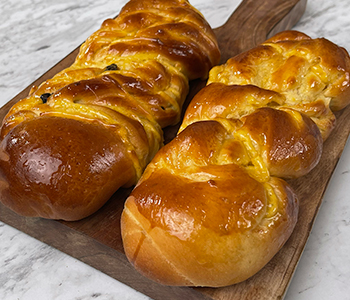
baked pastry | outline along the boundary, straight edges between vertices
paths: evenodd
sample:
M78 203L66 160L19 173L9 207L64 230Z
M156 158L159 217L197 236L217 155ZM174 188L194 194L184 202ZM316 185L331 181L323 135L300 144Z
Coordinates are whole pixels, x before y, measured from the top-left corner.
M89 37L81 47L75 62L69 67L30 91L30 95L13 106L3 121L1 130L0 163L1 186L0 193L2 203L21 215L66 220L77 220L92 214L102 206L119 187L129 187L136 184L147 164L163 144L162 128L180 122L181 108L189 89L189 81L198 78L207 79L209 70L219 62L220 54L214 33L202 15L185 0L131 0L122 9L117 18L104 21L100 29Z
M285 31L252 49L230 59L223 65L214 67L210 72L208 83L193 99L188 108L177 137L158 152L146 170L125 204L121 221L122 235L125 252L129 260L139 272L160 283L168 285L205 286L217 287L231 285L245 280L263 268L285 243L291 235L297 221L299 205L297 196L285 179L303 176L316 166L322 154L323 142L334 128L335 118L332 111L341 109L350 103L349 86L350 59L346 51L325 39L313 39L302 33L294 31Z

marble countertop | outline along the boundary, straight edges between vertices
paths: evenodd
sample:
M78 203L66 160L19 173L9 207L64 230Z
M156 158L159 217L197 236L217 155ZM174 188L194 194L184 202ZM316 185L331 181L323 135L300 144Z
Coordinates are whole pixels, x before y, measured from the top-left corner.
M0 2L0 107L4 104L79 45L93 32L98 29L104 19L115 16L126 0L76 0L5 0ZM0 300L39 300L43 299L60 300L74 299L79 300L99 299L108 300L145 299L149 298L83 263L5 224L0 222ZM350 145L347 145L331 179L312 231L284 300L297 300L350 299L350 208ZM312 37L325 37L350 51L350 35L349 0L330 1L326 0L309 0L305 14L294 28L306 33ZM212 0L192 0L191 3L201 11L213 27L222 25L238 4L240 0L220 0L220 2Z

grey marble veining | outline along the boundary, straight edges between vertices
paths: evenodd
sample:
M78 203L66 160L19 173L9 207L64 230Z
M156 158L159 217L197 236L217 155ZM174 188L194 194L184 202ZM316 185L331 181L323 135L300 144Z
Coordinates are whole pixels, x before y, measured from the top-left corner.
M350 46L350 40L347 34L350 30L349 13L350 15L350 1L348 0L331 1L327 0L308 0L306 10L302 18L294 28L295 29L305 32L313 38L320 37L324 37L339 45L345 47L349 52Z
M52 0L3 0L0 5L0 107L78 46L93 32L98 28L104 19L115 16L126 0L88 0L84 1ZM0 300L71 300L116 300L144 300L149 298L75 259L18 231L7 225L0 222ZM347 145L330 182L307 245L284 300L350 300L350 294L350 212L350 146ZM295 28L308 34L312 37L325 37L350 51L350 0L309 0L305 14ZM224 23L240 2L236 0L192 0L191 3L201 11L213 27L218 27Z
M5 300L32 300L62 300L73 299L77 300L98 299L110 300L119 299L127 300L136 299L145 300L149 298L139 293L98 271L69 256L18 231L7 225L0 223L0 299Z

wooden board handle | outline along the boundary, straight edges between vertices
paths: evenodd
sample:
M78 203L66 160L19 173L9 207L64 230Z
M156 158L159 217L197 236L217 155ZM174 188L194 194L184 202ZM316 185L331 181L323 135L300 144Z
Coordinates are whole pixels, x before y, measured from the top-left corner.
M219 45L222 52L221 62L224 63L229 58L239 53L247 50L266 40L271 35L283 30L291 29L298 21L304 12L306 7L306 0L243 0L224 25L215 29L215 32L219 41Z

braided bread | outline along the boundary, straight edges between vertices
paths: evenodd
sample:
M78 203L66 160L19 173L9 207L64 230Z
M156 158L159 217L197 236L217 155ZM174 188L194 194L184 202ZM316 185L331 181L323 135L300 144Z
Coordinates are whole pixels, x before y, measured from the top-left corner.
M132 0L125 5L117 18L104 21L100 29L89 37L82 46L73 64L39 86L32 89L29 96L13 106L2 123L0 152L1 198L2 203L21 215L66 220L76 220L86 217L100 208L119 187L129 187L136 184L147 164L163 144L162 128L180 122L181 108L189 90L189 81L198 78L206 79L211 68L219 62L220 54L214 33L202 15L185 0Z
M176 138L160 150L146 169L138 184L127 200L122 215L122 234L125 252L129 260L141 273L158 282L169 285L211 286L216 287L229 285L243 281L255 274L272 258L285 243L293 231L298 218L299 202L297 195L284 178L298 178L309 172L320 160L324 141L329 135L335 123L334 110L341 109L349 103L349 86L350 58L345 50L324 39L313 39L299 32L287 31L279 34L255 48L231 58L223 65L214 67L210 72L208 83L193 99L188 108L178 134Z

